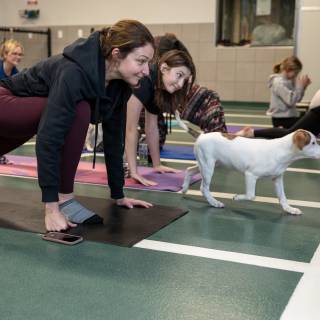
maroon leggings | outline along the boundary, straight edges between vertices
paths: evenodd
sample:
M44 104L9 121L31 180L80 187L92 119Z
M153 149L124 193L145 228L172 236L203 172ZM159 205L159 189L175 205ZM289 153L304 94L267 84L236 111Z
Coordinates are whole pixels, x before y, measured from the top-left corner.
M3 155L11 151L20 146L33 137L37 132L39 122L47 101L47 97L18 97L14 95L7 89L0 86L0 155ZM74 178L81 155L90 119L90 105L85 101L81 101L76 107L76 115L72 126L66 136L61 156L60 177L60 182L59 193L69 193L73 192Z

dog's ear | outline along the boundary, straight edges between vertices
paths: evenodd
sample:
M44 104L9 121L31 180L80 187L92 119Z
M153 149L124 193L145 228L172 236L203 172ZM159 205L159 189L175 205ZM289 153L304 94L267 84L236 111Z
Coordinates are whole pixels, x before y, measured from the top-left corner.
M296 131L293 136L293 144L297 146L299 150L302 150L304 146L308 145L310 143L311 139L311 137L309 133L305 130L300 129Z

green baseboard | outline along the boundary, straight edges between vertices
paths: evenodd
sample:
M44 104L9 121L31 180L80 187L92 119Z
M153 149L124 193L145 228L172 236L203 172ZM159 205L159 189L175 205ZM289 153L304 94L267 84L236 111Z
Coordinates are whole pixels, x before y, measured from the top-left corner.
M254 102L236 101L222 101L222 106L225 107L232 107L253 108L257 108L266 109L269 107L269 103L263 102Z

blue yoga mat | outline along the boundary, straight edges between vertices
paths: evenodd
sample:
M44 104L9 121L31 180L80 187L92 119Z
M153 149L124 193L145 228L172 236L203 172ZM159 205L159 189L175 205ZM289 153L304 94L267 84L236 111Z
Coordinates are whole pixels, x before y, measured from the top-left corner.
M185 146L164 146L161 152L160 153L160 157L163 158L171 159L188 160L195 160L195 157L193 151L193 147Z
M193 146L171 146L165 145L160 153L160 157L163 158L171 159L188 160L195 160L195 157L193 151ZM244 127L238 126L228 126L228 131L229 133L233 133L243 128Z

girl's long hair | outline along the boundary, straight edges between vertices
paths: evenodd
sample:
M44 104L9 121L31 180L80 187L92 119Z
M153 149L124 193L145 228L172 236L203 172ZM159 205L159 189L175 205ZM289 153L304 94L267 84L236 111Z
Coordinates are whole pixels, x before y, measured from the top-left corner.
M155 103L160 108L161 112L174 113L176 109L182 110L185 105L187 95L195 80L196 76L196 69L192 58L187 49L180 40L179 40L172 34L167 34L161 37L156 37L156 45L155 63L158 69L155 90ZM182 88L171 94L165 90L160 69L160 67L164 62L171 68L184 66L189 69L191 73L190 80L185 82Z

